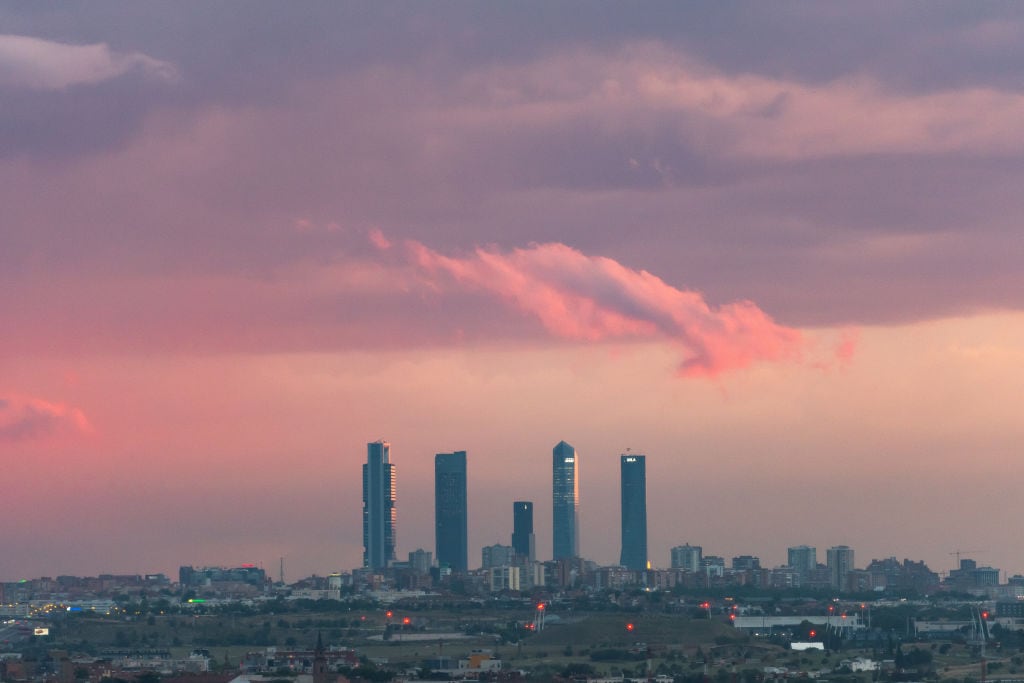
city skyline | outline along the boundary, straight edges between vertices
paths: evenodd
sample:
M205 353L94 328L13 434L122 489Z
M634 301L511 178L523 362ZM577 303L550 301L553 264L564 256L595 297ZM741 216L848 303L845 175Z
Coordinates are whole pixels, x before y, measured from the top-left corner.
M724 558L748 554L779 566L789 546L854 547L860 562L897 554L950 570L963 549L1010 573L1024 570L1024 547L1006 542L993 518L1024 515L1014 476L1024 432L1017 398L1024 383L1024 247L1016 217L1024 212L1024 6L1019 4L670 2L344 3L310 0L253 11L237 0L174 3L126 13L120 1L9 4L0 9L0 206L0 456L6 481L0 577L117 572L135 567L173 572L178 563L287 565L290 576L340 570L362 564L360 472L366 442L386 435L399 476L397 554L435 547L434 455L454 447L470 453L468 551L510 540L509 502L533 501L537 556L554 550L551 448L563 438L581 454L578 552L606 565L620 559L620 454L651 455L647 497L648 559L664 567L670 549L688 541Z

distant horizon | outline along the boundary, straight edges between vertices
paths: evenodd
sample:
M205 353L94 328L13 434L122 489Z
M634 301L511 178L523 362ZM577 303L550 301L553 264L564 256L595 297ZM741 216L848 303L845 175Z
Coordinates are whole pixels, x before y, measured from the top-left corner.
M901 561L907 560L922 561L942 578L951 569L960 568L956 563L959 559L974 560L979 568L999 568L1002 583L1010 576L1021 574L1020 570L1012 570L1002 567L993 567L971 556L984 551L953 551L948 554L955 557L950 567L935 566L924 558L909 556L905 553L875 556L865 560L861 559L856 547L848 546L854 550L855 568L862 569L875 560L895 558ZM103 574L140 576L161 573L176 582L178 570L181 566L204 567L234 567L255 566L266 572L268 577L276 582L278 575L266 567L264 561L249 560L223 563L195 562L180 564L171 571L99 571L88 574L79 574L64 572L58 575L81 576L97 576ZM727 554L716 552L713 546L691 540L684 540L663 549L667 558L672 548L687 545L701 547L703 557L715 556L724 558L727 568L731 567L732 558L751 555L762 562L762 570L788 566L785 561L766 563L763 555L750 552ZM482 569L473 562L481 558L481 548L496 544L511 546L512 520L511 508L514 502L530 502L536 504L535 500L509 499L509 539L485 543L475 548L469 546L469 572ZM349 573L363 568L361 564L327 570L317 570L304 574L301 578L290 581L287 573L289 557L279 557L273 567L280 569L280 560L285 559L286 583L318 576L326 576L336 573ZM817 566L826 566L825 554L830 547L842 547L847 544L814 545L809 543L794 543L783 548L783 556L789 548L806 546L816 549ZM407 550L396 550L396 562L407 562L409 554L419 550L431 552L436 567L435 543L417 545ZM624 457L628 454L647 457L647 453L626 449L614 458ZM651 558L652 570L669 570L671 562L661 565ZM45 574L22 578L28 580L45 577L55 578L58 574ZM367 442L367 446L381 442L390 446L392 442L387 438ZM598 566L619 566L617 562L598 562ZM554 562L550 557L539 556L536 562ZM400 463L393 463L401 480ZM579 558L586 561L597 561L582 554ZM539 526L535 517L534 524L535 535ZM467 464L472 462L471 455L467 452ZM467 466L467 475L472 473L472 468ZM582 458L581 463L585 463L590 458ZM556 444L564 443L565 439L560 439ZM400 522L397 531L401 535ZM402 508L396 504L400 514ZM614 536L618 537L617 527ZM13 582L0 579L0 582ZM399 489L399 501L402 494ZM457 453L464 451L451 451Z

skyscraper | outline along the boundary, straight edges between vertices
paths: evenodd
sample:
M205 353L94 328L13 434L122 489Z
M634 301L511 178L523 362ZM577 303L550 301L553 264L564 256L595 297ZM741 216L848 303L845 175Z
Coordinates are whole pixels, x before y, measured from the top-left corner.
M367 463L362 466L363 488L363 564L365 568L378 569L386 568L395 558L396 526L395 493L395 467L390 462L390 443L383 441L368 443Z
M560 441L553 449L553 560L579 557L579 534L578 521L579 499L578 456L574 448L564 441Z
M468 535L466 451L459 451L451 453L440 453L435 456L435 525L436 557L439 566L449 566L454 573L465 573L468 569Z
M528 501L514 501L513 506L513 521L512 546L515 551L520 562L535 562L535 540L533 524L533 503Z
M627 453L620 456L621 473L621 544L620 565L635 571L641 571L647 569L648 558L647 553L646 477L645 472L645 455Z

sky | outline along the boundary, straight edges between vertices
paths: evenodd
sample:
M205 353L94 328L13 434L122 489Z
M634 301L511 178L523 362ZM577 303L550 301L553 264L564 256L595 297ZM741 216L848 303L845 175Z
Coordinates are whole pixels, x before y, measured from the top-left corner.
M1024 231L1024 8L1014 3L621 2L129 3L101 1L0 4L0 444L5 508L0 520L0 580L71 574L168 572L182 565L261 564L276 576L283 557L288 581L361 565L361 467L369 441L388 439L397 469L398 559L418 548L433 550L433 454L468 451L470 564L479 567L481 546L510 541L513 500L534 500L538 556L551 554L551 448L564 439L580 453L581 554L604 564L619 560L619 454L647 454L649 545L653 565L668 567L671 546L698 543L710 555L759 555L765 567L784 564L788 545L852 546L858 568L875 558L923 559L936 572L952 569L957 551L1009 574L1024 573L1024 552L1013 530L1024 512L1019 483L1024 426Z

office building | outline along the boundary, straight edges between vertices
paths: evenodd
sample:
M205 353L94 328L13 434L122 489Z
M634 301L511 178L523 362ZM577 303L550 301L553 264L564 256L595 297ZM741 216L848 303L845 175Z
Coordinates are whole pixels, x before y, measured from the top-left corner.
M621 480L621 544L620 565L635 571L642 571L648 569L647 539L646 490L645 455L627 453L620 456Z
M709 577L722 577L725 573L725 561L723 557L719 556L710 555L708 556L703 556L701 560L701 571Z
M533 503L529 501L514 501L513 506L513 531L511 540L512 546L515 551L520 562L535 562L535 539L533 521Z
M670 552L670 566L674 569L681 569L685 571L695 573L701 570L702 552L702 546L685 545L673 547Z
M579 557L579 458L574 448L564 441L560 441L553 450L553 559L558 560Z
M483 547L481 551L482 561L482 569L489 569L495 567L509 566L517 563L517 559L516 554L512 546L507 546L499 544Z
M390 443L383 441L368 443L367 463L362 466L363 486L363 567L370 569L383 569L395 560L396 524L395 493L395 467L390 462Z
M816 548L810 546L802 545L787 548L787 565L797 571L799 577L802 585L806 583L810 577L811 573L815 571L817 567Z
M848 589L848 576L850 572L855 569L854 562L854 550L847 546L842 545L832 547L827 550L827 565L829 572L831 587L840 591L844 591Z
M760 561L758 557L747 555L732 557L732 570L748 571L759 570L761 569Z
M436 558L439 566L448 566L455 573L465 573L468 569L468 530L466 456L465 450L451 453L443 453L435 455L435 526Z
M432 553L422 549L418 549L408 554L408 563L411 568L418 573L425 574L429 573L433 565Z
M521 586L520 568L515 566L501 566L499 567L494 567L488 570L488 579L489 587L491 592L512 591L519 591Z

